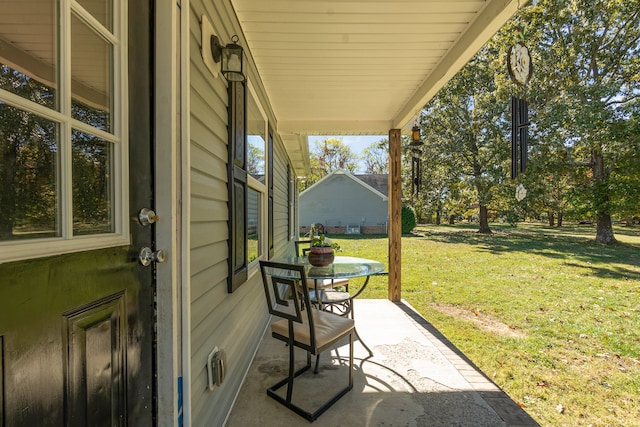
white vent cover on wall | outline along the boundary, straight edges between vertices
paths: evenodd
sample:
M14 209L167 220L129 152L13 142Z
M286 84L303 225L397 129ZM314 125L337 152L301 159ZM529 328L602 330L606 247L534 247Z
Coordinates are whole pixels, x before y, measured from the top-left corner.
M359 234L361 233L360 226L361 225L348 225L346 230L346 234Z

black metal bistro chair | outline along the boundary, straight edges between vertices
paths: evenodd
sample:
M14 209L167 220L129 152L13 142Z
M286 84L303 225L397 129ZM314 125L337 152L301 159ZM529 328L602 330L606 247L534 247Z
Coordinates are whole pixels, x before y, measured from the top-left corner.
M353 294L349 293L349 279L307 279L307 285L309 289L310 300L313 305L323 311L330 312L337 315L354 319L353 302L365 289L363 286ZM297 256L306 255L310 249L311 240L300 240L295 242L296 252ZM364 342L360 337L356 330L354 334L372 358L373 352ZM314 372L317 373L319 368L319 356L317 354ZM345 291L335 290L340 286L344 287Z
M343 317L322 311L313 307L310 301L304 266L265 261L259 261L269 313L273 316L281 318L271 323L272 336L288 344L289 351L289 369L287 377L266 390L269 396L308 420L313 421L353 388L353 343L355 330L353 319ZM292 402L294 383L295 378L311 368L311 355L318 355L346 337L349 339L349 354L348 385L340 390L332 397L319 407L312 410L307 410ZM307 351L306 365L297 371L294 369L295 355L295 346ZM286 398L275 391L287 384Z

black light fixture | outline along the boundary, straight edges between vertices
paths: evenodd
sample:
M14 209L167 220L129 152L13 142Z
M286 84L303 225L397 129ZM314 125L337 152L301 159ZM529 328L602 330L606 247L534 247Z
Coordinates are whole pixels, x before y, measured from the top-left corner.
M243 68L244 62L243 48L239 45L237 43L239 39L237 35L232 36L232 42L224 46L222 46L217 36L211 34L211 51L213 59L216 63L221 62L221 72L229 82L242 81L246 79Z

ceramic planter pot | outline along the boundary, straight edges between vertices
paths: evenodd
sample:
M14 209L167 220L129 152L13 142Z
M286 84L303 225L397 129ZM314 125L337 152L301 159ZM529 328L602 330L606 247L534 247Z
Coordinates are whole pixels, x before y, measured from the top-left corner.
M327 266L333 262L335 257L334 255L333 248L329 247L311 247L309 252L308 259L310 264L314 266L321 267Z

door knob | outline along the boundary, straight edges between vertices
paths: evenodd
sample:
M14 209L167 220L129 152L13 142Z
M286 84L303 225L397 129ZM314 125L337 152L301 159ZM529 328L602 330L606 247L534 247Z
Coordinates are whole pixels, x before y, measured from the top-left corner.
M143 247L140 251L138 258L141 265L146 267L153 263L162 263L166 261L166 251L162 250L153 251L150 247Z

